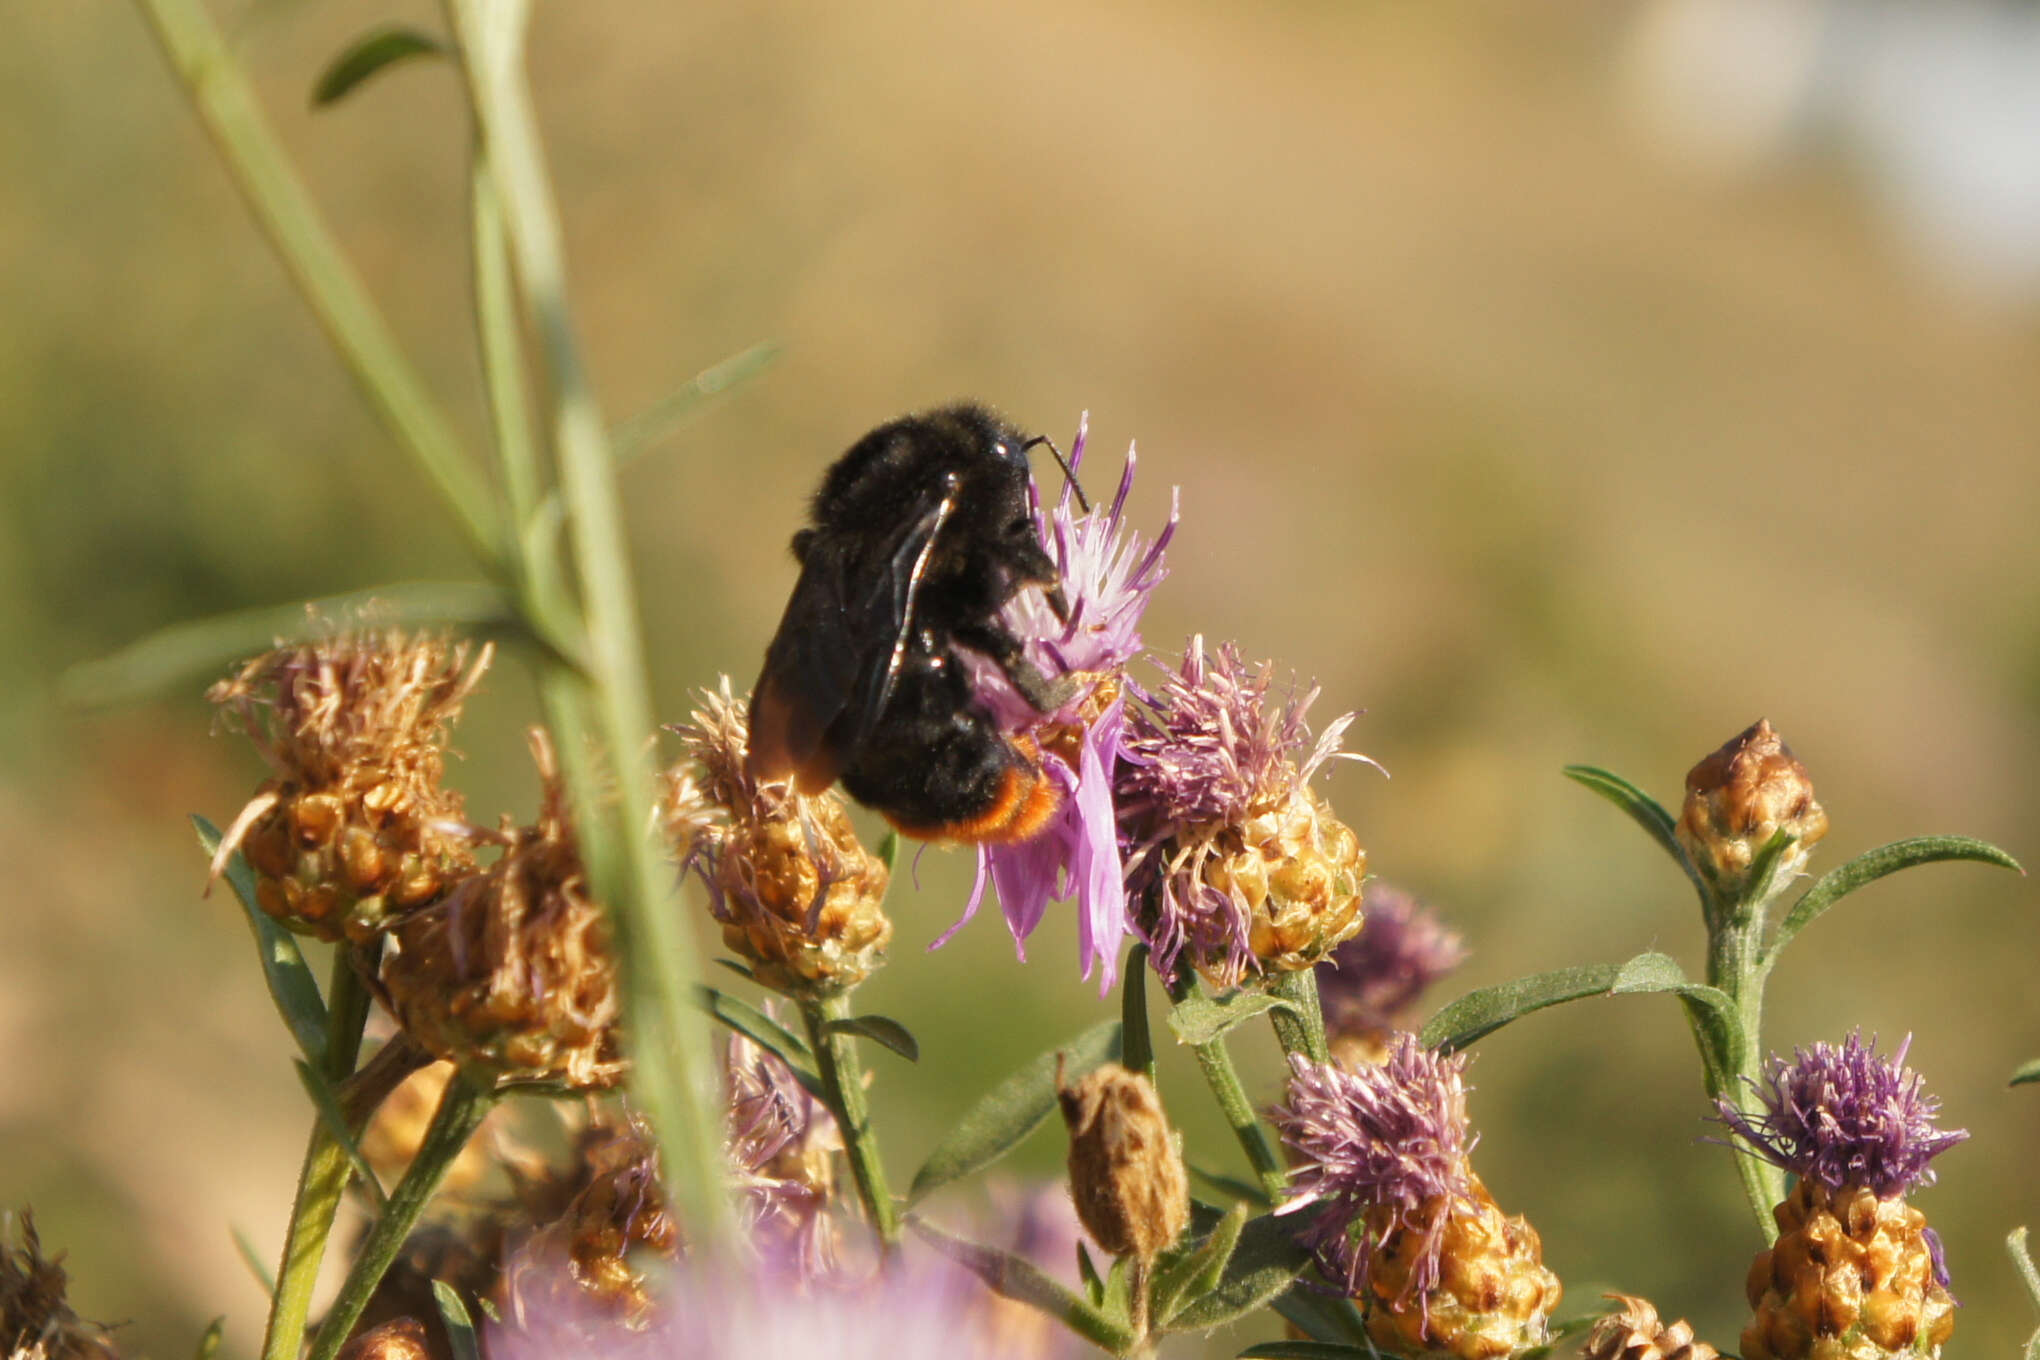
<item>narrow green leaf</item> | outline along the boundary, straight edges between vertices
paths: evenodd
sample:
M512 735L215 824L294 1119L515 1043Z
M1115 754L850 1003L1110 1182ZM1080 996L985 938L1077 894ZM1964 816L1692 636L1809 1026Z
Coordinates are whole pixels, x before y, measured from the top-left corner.
M1123 1354L1135 1339L1129 1326L1106 1315L1102 1309L1060 1284L1020 1257L948 1234L916 1216L909 1216L907 1225L937 1250L971 1270L998 1294L1029 1305L1059 1320L1086 1339L1115 1354Z
M195 1360L213 1360L220 1348L224 1333L225 1315L220 1315L212 1319L199 1341L195 1354Z
M613 456L620 464L631 460L679 429L714 397L727 393L765 371L780 357L782 347L773 341L759 342L701 372L649 408L617 427L611 437Z
M1253 1345L1238 1353L1241 1360L1393 1360L1387 1354L1374 1348L1320 1341L1284 1340Z
M432 1283L434 1298L447 1334L454 1360L481 1360L477 1334L472 1319L457 1290L446 1281L435 1279Z
M1313 1289L1308 1282L1300 1282L1271 1303L1274 1311L1317 1341L1355 1346L1367 1350L1372 1344L1363 1320L1352 1300Z
M1609 994L1674 991L1688 984L1680 965L1669 956L1659 952L1646 952L1621 964L1607 990Z
M129 702L159 693L212 681L233 664L282 644L301 642L331 630L319 621L353 617L372 603L377 621L396 626L447 625L482 634L521 632L518 615L511 597L497 586L468 582L407 582L285 605L246 610L173 625L148 635L110 655L71 667L59 680L59 694L67 704L89 707Z
M880 841L877 851L877 856L886 866L888 873L888 882L896 871L901 845L901 839L897 831L889 829Z
M1637 786L1607 770L1587 765L1569 765L1563 769L1564 775L1605 798L1629 815L1678 865L1705 898L1706 889L1675 834L1676 820L1664 807Z
M2040 1082L2040 1057L2025 1063L2016 1070L2008 1083L2011 1086Z
M1121 1025L1117 1020L1097 1024L1069 1043L1038 1056L970 1107L917 1171L906 1198L911 1205L936 1189L997 1161L1039 1127L1057 1107L1056 1080L1059 1060L1064 1064L1067 1078L1072 1080L1120 1053Z
M2008 853L1984 841L1962 836L1929 836L1895 842L1867 852L1825 874L1795 902L1779 926L1767 957L1774 959L1794 936L1846 895L1886 875L1916 865L1943 861L1968 860L1997 865L2024 874L2021 864Z
M1249 1215L1249 1204L1240 1201L1220 1220L1201 1244L1165 1269L1158 1269L1151 1287L1152 1315L1166 1324L1188 1302L1201 1298L1216 1289L1236 1248Z
M330 1134L345 1154L378 1211L387 1203L387 1195L373 1169L361 1151L343 1112L336 1092L322 1073L302 1059L295 1059L294 1063L300 1080Z
M1148 946L1137 942L1129 951L1121 989L1124 1064L1128 1069L1141 1073L1154 1081L1155 1065L1147 1002L1147 980Z
M1211 1171L1192 1164L1186 1164L1192 1176L1216 1190L1230 1201L1244 1200L1260 1208L1273 1207L1266 1192L1260 1185L1225 1174Z
M1131 1277L1133 1261L1131 1256L1122 1256L1115 1259L1106 1277L1100 1309L1104 1316L1119 1324L1131 1326L1131 1314L1132 1282Z
M267 1295L273 1297L276 1291L276 1284L273 1272L265 1262L244 1229L232 1225L230 1232L235 1247L243 1262Z
M1182 1307L1166 1324L1169 1331L1201 1331L1220 1326L1264 1306L1289 1289L1298 1274L1311 1262L1311 1254L1294 1241L1295 1221L1264 1214L1246 1223L1216 1288Z
M868 1039L912 1062L918 1062L919 1043L908 1029L898 1021L882 1015L863 1015L828 1021L826 1028L831 1031L852 1034Z
M355 41L328 66L315 85L311 101L314 107L325 107L337 102L369 79L401 61L422 56L445 56L447 47L437 38L410 28L394 25L374 30Z
M751 966L739 960L727 957L717 957L713 962L747 980L755 981L755 973Z
M1775 881L1781 866L1792 846L1797 843L1797 837L1782 828L1775 832L1754 857L1747 873L1741 899L1745 905L1767 903L1785 888L1786 884Z
M702 985L697 988L697 996L703 1009L727 1027L743 1035L780 1058L796 1071L815 1072L814 1053L805 1040L757 1007L712 987Z
M1080 1279L1084 1286L1087 1299L1095 1306L1102 1306L1105 1290L1104 1281L1099 1275L1085 1243L1080 1239L1075 1246Z
M1687 980L1675 959L1661 953L1647 952L1622 964L1608 994L1669 993L1678 996L1698 1034L1704 1058L1717 1090L1727 1079L1735 1056L1741 1046L1741 1027L1734 1003L1725 991Z
M1566 1002L1606 994L1622 971L1617 964L1594 964L1540 973L1477 990L1447 1005L1425 1024L1419 1038L1427 1046L1450 1052L1460 1050L1527 1013Z
M1195 1047L1220 1038L1241 1024L1271 1010L1278 1008L1295 1013L1297 1007L1286 999L1258 989L1244 989L1213 997L1194 990L1172 1009L1168 1023L1180 1042Z
M305 1058L322 1071L327 1047L327 1012L316 979L306 964L295 937L257 905L254 873L238 850L229 860L223 876L239 902L254 933L263 972L274 1003ZM203 816L191 816L208 862L218 850L222 832Z

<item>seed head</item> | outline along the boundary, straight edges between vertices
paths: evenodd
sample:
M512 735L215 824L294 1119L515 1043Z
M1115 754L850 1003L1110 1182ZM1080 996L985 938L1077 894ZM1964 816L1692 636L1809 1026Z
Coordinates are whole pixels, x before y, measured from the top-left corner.
M290 928L328 940L370 938L394 916L434 899L474 867L460 796L441 785L448 732L489 663L492 649L452 643L445 636L371 629L346 631L260 656L208 691L225 724L246 732L275 773L233 822L215 857L212 874L219 875L236 848L244 849L256 874L258 903Z
M1939 1101L1924 1090L1922 1077L1903 1065L1911 1037L1889 1058L1876 1055L1874 1038L1866 1042L1856 1030L1839 1047L1817 1042L1788 1061L1774 1054L1766 1066L1763 1085L1751 1082L1763 1112L1746 1115L1724 1097L1716 1099L1720 1119L1755 1155L1833 1191L1862 1187L1887 1200L1934 1181L1930 1160L1969 1136L1966 1131L1936 1128Z
M1175 1132L1170 1128L1154 1087L1145 1076L1108 1061L1069 1086L1058 1079L1059 1102L1070 1134L1069 1171L1072 1197L1084 1228L1106 1252L1148 1263L1175 1241L1189 1222L1187 1179Z
M589 1089L613 1086L627 1070L617 1032L621 1002L605 914L588 896L587 882L549 739L535 728L530 741L545 786L538 825L502 831L503 856L485 872L467 878L442 900L407 917L392 932L393 946L383 960L379 983L393 1012L415 1040L438 1058L487 1066L503 1077Z
M43 1259L31 1211L25 1209L0 1213L0 1351L12 1360L117 1360L118 1353L106 1328L79 1318L66 1300L67 1277L59 1258Z
M1364 923L1358 934L1338 947L1317 969L1318 985L1329 1038L1343 1055L1365 1056L1367 1061L1378 1061L1386 1054L1390 1033L1400 1026L1404 1014L1432 984L1456 968L1466 953L1459 934L1446 928L1431 912L1406 893L1377 880L1368 881L1362 893Z
M679 861L705 884L727 947L751 962L760 983L792 995L824 995L856 986L881 965L893 927L881 908L889 877L885 863L862 847L841 798L832 792L799 795L788 780L756 780L745 767L747 706L733 697L725 676L718 691L704 691L689 724L677 728L692 762L668 773L664 818Z
M1316 688L1269 712L1272 665L1248 669L1230 643L1207 656L1201 637L1193 639L1178 671L1167 673L1151 704L1135 711L1121 746L1117 780L1121 833L1129 848L1127 883L1158 972L1172 980L1185 960L1216 986L1231 987L1250 971L1292 971L1313 966L1359 929L1366 852L1307 781L1337 750L1351 714L1336 720L1312 743L1304 716Z
M1807 771L1765 719L1760 720L1693 767L1686 777L1687 794L1675 834L1698 870L1724 893L1733 896L1743 891L1754 858L1780 829L1796 838L1776 870L1774 882L1784 883L1803 869L1811 848L1828 830L1827 815L1816 800Z
M1606 1296L1623 1304L1621 1309L1600 1319L1590 1331L1581 1353L1584 1360L1719 1360L1719 1353L1713 1346L1695 1339L1691 1325L1683 1320L1665 1326L1653 1305L1644 1298L1612 1293Z

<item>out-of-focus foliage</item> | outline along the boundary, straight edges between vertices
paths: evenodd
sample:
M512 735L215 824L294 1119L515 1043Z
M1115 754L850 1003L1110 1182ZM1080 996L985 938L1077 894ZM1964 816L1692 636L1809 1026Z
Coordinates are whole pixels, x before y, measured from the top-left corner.
M584 330L614 424L753 340L781 340L786 357L626 473L662 713L725 669L748 684L794 574L784 546L820 466L872 423L913 406L974 394L1061 438L1088 405L1098 449L1139 438L1151 522L1180 483L1184 523L1145 631L1158 646L1197 630L1321 679L1328 711L1367 709L1348 737L1395 776L1342 766L1325 786L1381 875L1419 892L1467 936L1462 986L1660 947L1697 972L1698 924L1687 885L1609 808L1558 775L1573 760L1622 770L1670 804L1689 765L1762 713L1810 767L1832 824L1813 871L1905 834L1961 830L2032 859L2040 816L2040 464L2040 339L2020 313L1951 303L1918 276L1847 161L1814 155L1729 185L1668 164L1616 97L1627 11L1601 6L678 6L618 0L542 9L533 50ZM0 555L0 848L11 900L0 966L0 1204L31 1198L87 1317L134 1320L124 1345L177 1355L223 1310L230 1355L251 1347L260 1310L227 1228L275 1252L308 1116L235 906L203 884L185 814L228 817L262 776L242 746L210 740L199 689L114 713L59 710L60 671L176 619L464 569L457 540L360 404L227 186L134 14L120 6L21 6L0 57ZM1620 1286L1732 1345L1753 1240L1724 1150L1706 1145L1686 1037L1670 1006L1538 1015L1480 1044L1470 1075L1485 1180L1536 1223L1574 1302ZM2001 1239L2040 1214L2040 1101L2003 1085L2040 1036L2029 886L1954 865L1894 878L1812 927L1772 984L1773 1043L1905 1032L1965 1143L1921 1200L1949 1245L1964 1353L2010 1349L2028 1325ZM356 261L470 430L483 420L468 327L461 105L441 63L399 65L327 112L308 108L317 74L371 20L433 25L432 6L256 0L220 10ZM1104 1013L1073 967L1074 925L1054 914L1019 966L990 914L936 956L919 951L959 911L968 863L933 852L895 898L895 960L862 999L924 1037L921 1063L877 1063L892 1171L902 1178L981 1084ZM451 775L478 818L537 806L517 732L534 707L512 664L474 701ZM1180 1052L1163 1053L1162 1083L1193 1147L1226 1143ZM996 1026L998 1056L965 1073L934 1035ZM1257 1096L1277 1094L1273 1044L1245 1054ZM1027 1150L1048 1175L1061 1150L1046 1136Z

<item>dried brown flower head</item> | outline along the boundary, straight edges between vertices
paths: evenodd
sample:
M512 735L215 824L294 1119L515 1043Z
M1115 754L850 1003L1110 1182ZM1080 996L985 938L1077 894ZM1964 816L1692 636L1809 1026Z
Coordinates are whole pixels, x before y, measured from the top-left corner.
M641 1257L677 1258L682 1245L678 1227L668 1207L659 1178L656 1142L642 1118L628 1113L598 1120L580 1136L577 1157L586 1179L562 1214L523 1242L506 1268L502 1288L510 1315L521 1318L527 1310L545 1312L567 1302L591 1303L630 1326L642 1326L653 1317L654 1300Z
M1802 870L1812 846L1826 834L1829 820L1816 799L1807 771L1765 719L1760 720L1693 767L1686 777L1687 794L1675 834L1698 870L1728 896L1741 892L1755 857L1780 829L1796 838L1777 868L1774 882L1785 882Z
M1145 1076L1108 1061L1071 1085L1058 1078L1059 1103L1070 1134L1069 1171L1072 1197L1084 1228L1106 1252L1149 1262L1174 1242L1188 1223L1189 1207L1186 1174L1175 1132L1170 1128L1154 1087Z
M473 867L461 797L442 785L448 731L489 663L492 649L453 642L441 635L367 629L347 631L259 656L207 692L225 724L247 733L275 774L239 814L223 839L212 868L216 878L236 848L243 849L257 876L257 898L264 910L292 928L327 940L368 938L384 927L390 917L434 899Z
M106 1329L78 1317L66 1300L66 1276L59 1259L42 1258L39 1238L29 1209L16 1212L0 1213L0 1351L10 1360L117 1360L118 1354Z
M1612 1293L1605 1296L1623 1305L1621 1309L1600 1319L1589 1332L1581 1352L1585 1360L1719 1360L1719 1353L1713 1346L1695 1339L1691 1325L1683 1320L1665 1326L1651 1302L1640 1297Z
M856 986L881 965L893 927L881 908L890 875L884 863L860 843L841 798L832 792L801 796L787 780L756 780L744 766L748 736L744 704L732 696L726 676L718 691L702 691L702 705L678 731L691 760L666 775L665 821L680 862L704 881L727 947L751 963L761 984L789 994L824 994Z
M414 1039L434 1055L462 1064L479 1063L510 1079L551 1081L582 1089L614 1086L626 1069L617 1034L621 1000L605 913L588 895L586 878L548 737L535 728L530 739L545 787L538 825L503 832L503 856L485 872L467 878L443 899L404 918L391 933L391 946L383 961L379 984L392 1011Z

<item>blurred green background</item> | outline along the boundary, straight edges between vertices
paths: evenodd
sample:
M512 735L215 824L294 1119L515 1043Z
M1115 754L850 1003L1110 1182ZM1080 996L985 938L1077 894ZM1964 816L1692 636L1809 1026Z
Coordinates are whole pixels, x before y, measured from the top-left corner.
M972 394L1062 438L1091 410L1096 483L1137 436L1146 523L1181 486L1184 522L1147 636L1165 650L1202 631L1321 680L1320 720L1365 708L1349 739L1394 776L1341 764L1325 785L1383 876L1420 894L1466 933L1474 956L1446 991L1661 947L1699 970L1699 922L1680 877L1615 811L1558 777L1569 760L1610 765L1671 802L1690 763L1763 714L1807 762L1833 825L1815 869L1904 834L1966 831L2035 858L2040 766L2040 334L2023 279L1929 233L1827 66L1746 88L1799 30L1726 64L1702 19L1750 5L983 4L709 5L587 0L540 7L533 58L585 338L613 420L759 338L783 342L785 358L626 474L660 712L674 720L722 670L748 685L794 574L784 546L819 468L867 427L902 410ZM76 1302L144 1354L181 1356L216 1312L242 1354L260 1333L259 1294L231 1247L229 1224L276 1251L309 1118L234 906L202 884L186 814L229 818L262 775L244 743L212 739L199 683L152 703L84 713L57 702L62 671L180 618L470 569L445 517L360 402L231 190L133 10L89 4L13 6L0 80L0 854L11 898L0 962L0 1203L34 1202L47 1244L69 1250ZM1626 998L1542 1013L1481 1043L1473 1074L1482 1173L1504 1207L1532 1217L1577 1309L1619 1286L1734 1348L1753 1236L1726 1153L1709 1144L1686 1025L1662 998ZM2000 1246L2011 1226L2040 1220L2040 1093L2004 1082L2040 1045L2031 883L1972 865L1888 879L1803 937L1772 985L1771 1042L1906 1035L1950 1122L1973 1131L1920 1201L1945 1238L1962 1309L1951 1355L2004 1353L2035 1324ZM467 432L483 432L467 305L463 111L447 71L417 63L320 115L306 95L327 57L376 19L436 23L432 6L269 1L219 10L348 249ZM933 852L898 894L895 960L867 996L924 1037L920 1067L875 1058L888 1158L902 1177L972 1091L1103 1013L1056 915L1020 964L992 912L937 956L921 949L959 910L968 857ZM513 657L471 706L455 776L480 819L536 801L519 733L536 706ZM1239 1162L1188 1066L1172 1065L1164 1092L1205 1162ZM1274 1096L1274 1043L1247 1036L1256 1095ZM1059 1137L1028 1146L1031 1170L1055 1170Z

